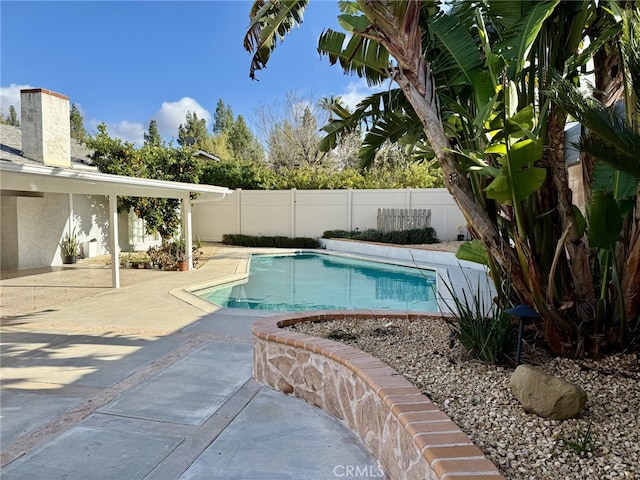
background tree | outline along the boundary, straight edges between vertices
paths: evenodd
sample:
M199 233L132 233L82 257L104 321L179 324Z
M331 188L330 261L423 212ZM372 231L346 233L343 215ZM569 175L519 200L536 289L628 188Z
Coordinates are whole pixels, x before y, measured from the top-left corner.
M195 150L191 147L171 148L146 145L136 150L133 144L109 136L106 124L100 123L96 134L86 138L86 145L94 151L93 161L100 171L106 173L154 179L193 183L199 183L203 164L194 156ZM118 211L123 212L131 211L144 220L147 233L152 234L159 233L165 242L177 234L180 223L180 200L162 198L118 197Z
M192 137L195 141L194 147L207 151L209 146L210 138L207 130L206 119L198 117L197 113L188 111L185 117L185 123L178 126L178 138L177 140L180 145L186 145L184 140L188 137Z
M361 162L358 155L362 146L363 132L359 125L349 131L340 135L337 142L331 147L323 147L323 143L321 139L319 146L321 150L326 152L328 159L340 169L349 168L358 168ZM318 104L321 109L325 110L328 114L328 123L330 124L340 116L348 117L351 113L343 103L341 97L331 96L322 98Z
M70 110L70 132L71 138L73 138L79 142L83 142L87 134L84 127L84 123L83 117L75 103L73 103Z
M276 173L264 162L257 162L246 160L224 160L220 162L208 162L203 168L203 173L201 179L202 183L220 186L224 186L231 189L235 189L239 188L247 190L269 190L274 189L276 182Z
M210 137L210 148L208 152L216 156L220 159L224 161L229 161L234 160L234 155L230 147L228 140L228 133L221 133L221 134Z
M163 144L162 138L158 131L157 121L154 119L152 119L149 124L148 131L144 133L144 146L159 146Z
M236 159L252 161L263 161L264 157L264 152L261 146L249 128L245 121L243 116L239 115L234 121L227 133L227 139L229 147Z
M263 141L267 145L269 163L277 169L282 168L297 168L303 165L312 165L323 159L323 154L319 150L320 137L318 123L326 121L327 116L312 96L304 97L297 92L293 91L287 93L283 104L277 103L269 106L261 105L254 110L255 123Z
M214 118L213 131L214 135L218 135L229 131L233 125L234 121L234 115L232 110L230 106L226 106L222 99L219 99L217 103L216 109L214 114Z
M8 114L6 118L3 118L0 114L0 123L17 127L20 127L20 123L17 117L17 114L15 109L13 105L10 105Z

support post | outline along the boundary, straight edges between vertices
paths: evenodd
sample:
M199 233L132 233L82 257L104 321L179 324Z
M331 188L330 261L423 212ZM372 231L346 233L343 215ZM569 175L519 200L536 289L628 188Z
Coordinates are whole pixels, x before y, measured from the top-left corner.
M74 225L74 213L73 194L71 193L68 194L69 207L68 224L68 230L70 236L72 232Z
M110 244L112 267L112 288L120 288L119 263L118 223L117 202L117 195L109 195Z
M187 261L189 271L193 269L192 228L192 223L191 204L190 197L188 196L182 199L183 227L185 242L185 250Z

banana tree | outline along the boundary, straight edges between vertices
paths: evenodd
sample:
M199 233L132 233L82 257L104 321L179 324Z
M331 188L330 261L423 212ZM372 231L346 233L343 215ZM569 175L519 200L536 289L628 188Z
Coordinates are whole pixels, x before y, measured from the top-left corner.
M623 76L625 114L620 113L614 106L608 107L594 96L585 97L576 86L556 76L548 92L556 102L591 132L588 136L584 136L578 147L595 159L592 188L593 194L587 209L587 217L589 225L588 237L591 248L597 248L601 277L599 301L596 316L596 333L607 335L606 320L616 316L619 322L618 333L622 343L627 332L637 335L639 326L640 296L640 165L636 152L640 151L640 61L640 12L636 10L624 10L612 5L613 12L622 19L622 32L619 42ZM613 303L616 309L607 315L606 307Z
M507 278L511 283L510 301L525 303L536 308L542 315L541 329L552 351L567 355L583 355L592 329L595 285L581 215L572 203L563 151L566 112L551 101L545 91L552 71L564 77L574 77L596 49L584 53L578 49L591 24L603 14L596 1L453 2L450 11L441 10L435 1L384 1L362 0L341 3L340 23L345 32L325 31L319 40L319 51L347 72L365 77L372 84L391 78L399 87L386 104L364 101L354 113L377 122L371 140L372 149L386 133L396 139L418 134L418 139L428 144L443 172L445 183L464 215L474 237L482 244L496 284ZM250 72L252 76L265 65L275 45L301 18L307 2L279 2L262 0L255 3L245 43L254 54ZM326 127L327 143L357 122L357 116L342 115ZM535 118L535 131L525 125L525 117ZM594 38L592 44L598 46L601 39Z

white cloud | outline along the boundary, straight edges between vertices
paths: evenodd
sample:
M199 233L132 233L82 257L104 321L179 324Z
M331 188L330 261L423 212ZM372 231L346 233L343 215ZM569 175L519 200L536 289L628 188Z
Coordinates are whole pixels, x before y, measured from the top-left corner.
M347 85L346 92L336 95L340 97L343 104L352 110L365 98L369 95L389 89L389 85L386 81L384 84L373 87L369 87L365 79L361 79L355 82L351 82Z
M187 112L195 113L200 119L204 118L209 126L211 118L211 114L194 99L189 97L184 97L176 102L163 102L161 107L154 117L157 121L159 133L168 140L177 137L178 128L181 123L184 123Z
M107 133L112 138L116 138L133 143L138 147L142 146L144 142L144 134L146 131L146 127L141 123L124 120L117 123L107 123ZM90 119L85 122L85 128L88 134L95 135L98 131L98 126L102 121L95 119Z
M29 85L12 84L7 87L0 87L0 107L2 115L7 116L10 106L14 106L19 120L21 117L21 111L20 90L25 89L29 89L36 88Z
M111 137L119 138L125 141L133 142L137 146L142 146L144 142L144 134L146 130L143 124L124 120L114 125L108 125L108 131Z

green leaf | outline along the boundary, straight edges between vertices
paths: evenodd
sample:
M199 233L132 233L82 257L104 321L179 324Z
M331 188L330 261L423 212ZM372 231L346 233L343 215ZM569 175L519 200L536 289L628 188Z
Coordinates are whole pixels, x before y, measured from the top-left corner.
M495 200L499 203L504 204L512 204L512 198L511 183L506 175L500 174L484 189L486 193L487 198Z
M452 15L440 14L433 18L430 23L430 28L448 52L466 79L468 84L473 84L472 71L481 67L482 63L479 50L468 29L460 23L457 17Z
M545 21L553 12L561 0L555 0L548 2L543 1L534 3L534 5L520 21L510 30L513 34L512 38L498 45L499 50L511 64L508 74L509 78L515 78L523 69L526 61L528 60L529 52Z
M497 143L499 144L492 145L485 149L484 152L486 154L496 154L506 156L507 152L505 143Z
M640 136L624 116L620 115L613 109L606 107L592 97L586 97L573 85L555 74L548 92L552 99L575 118L595 135L589 135L580 142L580 149L609 164L613 167L627 173L632 176L640 178L640 163L637 156L640 149Z
M355 32L363 32L371 24L368 18L362 15L352 15L344 14L338 16L338 21L341 27L346 31L351 34Z
M362 78L365 78L370 86L376 85L389 78L384 70L389 66L389 54L385 47L379 43L356 35L352 36L343 49L344 43L347 37L345 33L333 31L329 29L322 33L318 41L318 52L323 56L328 56L332 65L339 61L345 73L350 74L355 74Z
M271 53L275 49L278 40L282 41L287 34L297 25L302 24L304 12L308 4L308 0L282 0L278 2L265 2L257 1L253 4L250 15L251 23L244 38L244 48L250 52L255 52L251 62L250 71L250 77L255 80L255 71L265 68Z
M543 157L543 147L539 143L535 142L530 139L526 139L515 143L510 149L510 164L512 170L518 170L525 166L531 164Z
M575 205L573 205L573 210L576 221L578 232L578 236L581 237L583 236L586 230L587 226L587 222L584 216L579 208Z
M590 246L613 251L615 247L616 240L622 228L622 218L619 207L612 194L601 191L595 191L593 193L588 216L589 220L589 230L588 235Z
M492 98L495 94L495 86L488 71L477 70L469 73L473 84L475 100L479 110L482 110L487 104L491 103Z
M601 161L596 161L593 176L593 183L592 188L595 190L600 190L613 193L616 200L634 197L637 193L638 179L622 171L617 170L608 164Z
M519 170L513 173L514 188L517 202L518 201L522 200L538 190L543 185L546 178L546 169L537 167L521 170Z
M481 241L474 239L475 240L468 241L461 244L455 254L456 258L484 265L489 267L489 261L486 250L485 250Z
M546 177L546 170L542 168L535 167L513 172L513 178L512 180L504 173L495 178L485 189L487 197L495 200L502 204L512 204L514 197L516 201L522 200L538 190L542 185Z
M534 126L534 110L532 105L528 105L519 111L508 120L519 125L522 129L531 131Z
M518 106L518 90L516 84L511 79L508 83L507 90L505 93L505 102L506 114L508 118L512 118L516 114Z

